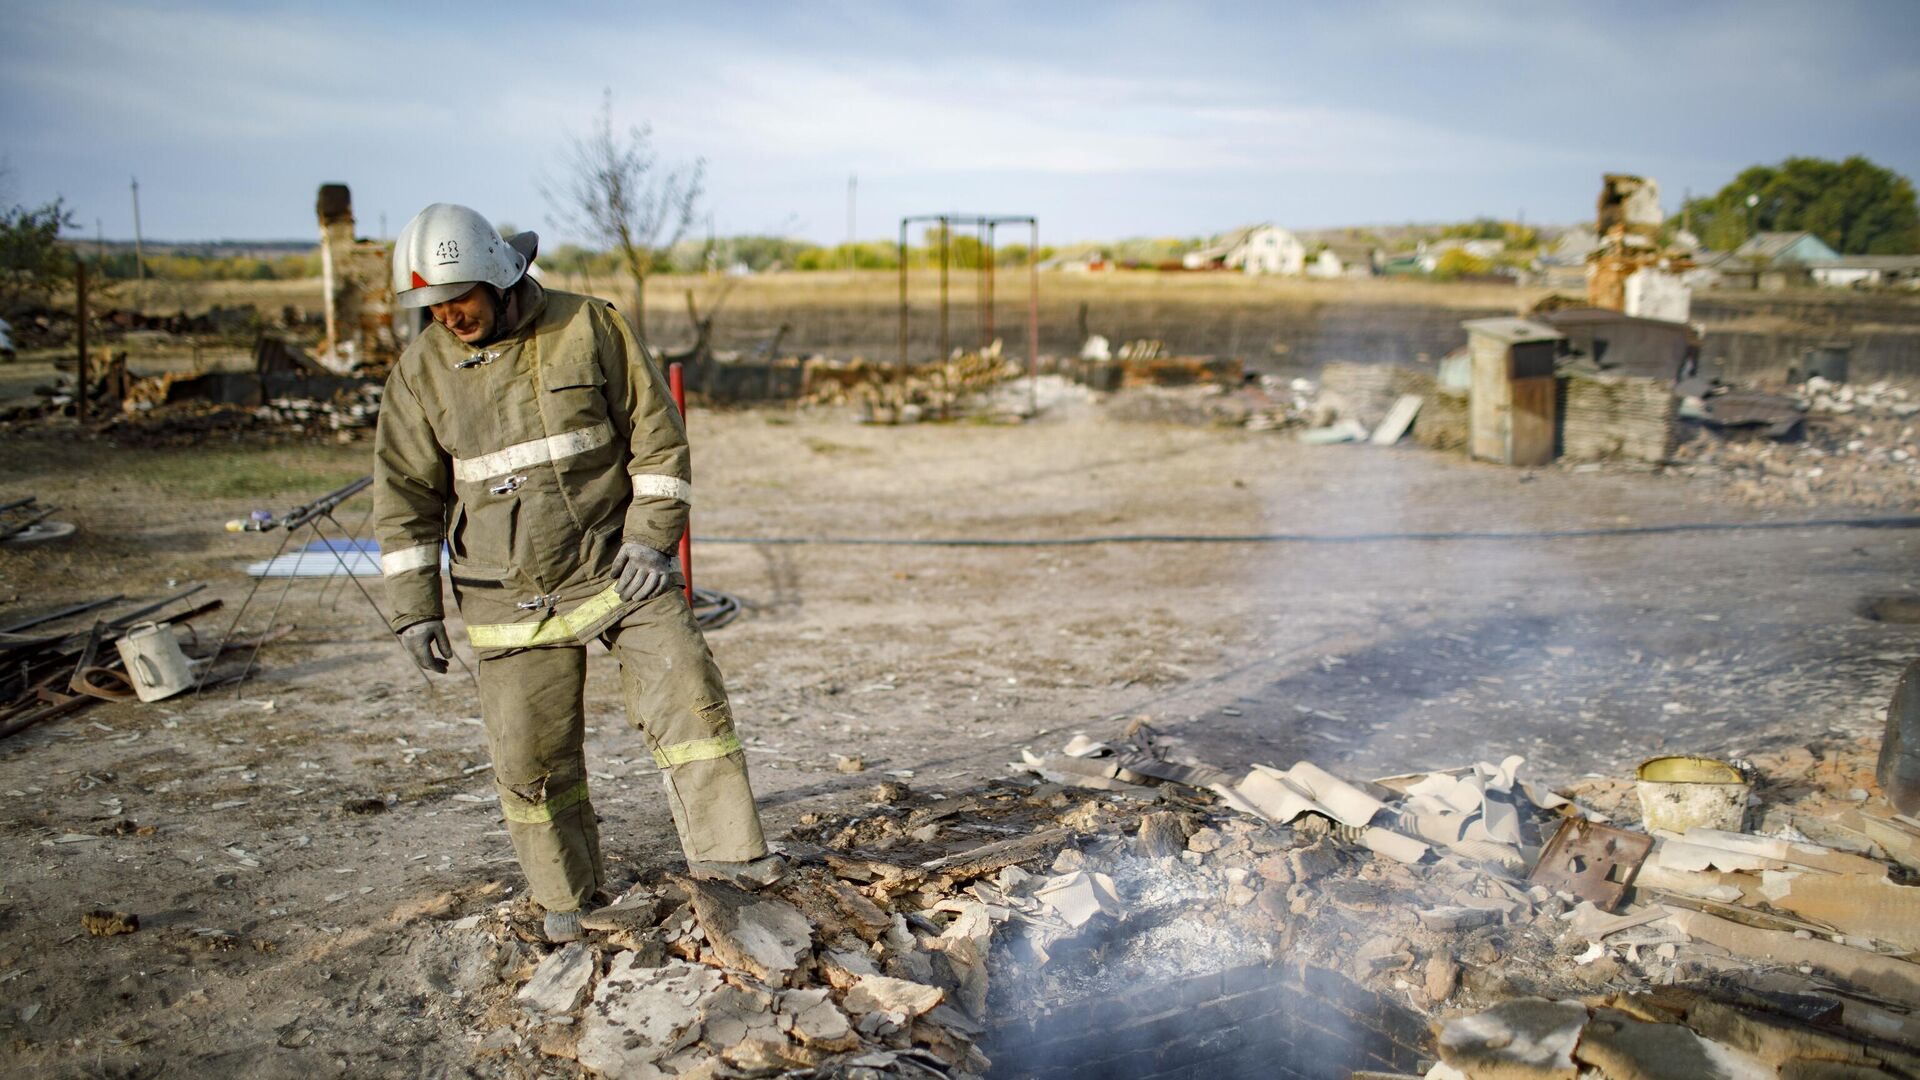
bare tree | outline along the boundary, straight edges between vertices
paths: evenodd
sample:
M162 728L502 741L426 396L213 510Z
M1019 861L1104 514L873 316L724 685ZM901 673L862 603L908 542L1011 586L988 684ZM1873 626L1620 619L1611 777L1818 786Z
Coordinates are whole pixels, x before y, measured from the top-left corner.
M634 284L635 298L631 319L636 332L645 337L645 281L661 264L666 252L687 233L703 191L704 160L674 166L663 162L651 144L651 128L640 124L616 134L611 117L612 90L606 90L596 124L585 136L573 137L563 162L564 174L557 182L540 186L553 210L556 224L610 248L621 260Z

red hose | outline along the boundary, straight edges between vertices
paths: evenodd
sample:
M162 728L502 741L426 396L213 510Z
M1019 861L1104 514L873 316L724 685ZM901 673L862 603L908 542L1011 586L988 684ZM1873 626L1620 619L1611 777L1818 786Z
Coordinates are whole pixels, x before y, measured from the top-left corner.
M682 567L685 598L690 607L694 602L694 593L691 554L691 520L679 540L678 553ZM684 388L683 363L675 362L669 365L668 374L671 394L684 422L687 414Z

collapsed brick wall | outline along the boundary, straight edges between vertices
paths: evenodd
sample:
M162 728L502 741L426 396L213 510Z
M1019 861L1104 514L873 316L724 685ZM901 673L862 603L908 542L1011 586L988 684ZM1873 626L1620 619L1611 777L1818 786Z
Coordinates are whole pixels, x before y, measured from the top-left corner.
M1785 377L1790 370L1803 369L1806 351L1837 339L1852 343L1848 376L1855 383L1886 379L1910 381L1920 377L1920 335L1906 328L1869 328L1849 324L1831 330L1763 331L1709 329L1702 353L1706 370L1729 381Z
M1175 293L1163 298L1123 296L1089 303L1085 329L1107 337L1114 346L1141 338L1161 340L1170 354L1239 357L1254 369L1299 371L1330 362L1415 363L1422 354L1435 359L1466 342L1461 320L1513 314L1512 305L1491 308L1360 301L1275 300L1258 294L1222 300L1196 299ZM891 361L898 355L898 302L890 297L790 302L741 290L732 296L716 328L716 345L723 348L757 348L786 323L785 350L802 354L814 352ZM1080 302L1071 296L1055 298L1042 287L1039 348L1044 355L1076 356L1082 348ZM910 305L909 352L918 363L938 354L938 300L917 291ZM1027 338L1025 292L1010 301L1003 292L995 306L995 334L1013 355L1024 356ZM981 322L970 300L955 300L949 317L950 348L973 348L980 344ZM686 347L693 339L684 319L664 319L653 331L654 344L669 351Z
M1150 986L1119 997L1104 996L1015 1019L994 1031L987 1046L995 1077L1033 1077L1042 1080L1123 1076L1151 1080L1234 1080L1243 1076L1289 1080L1344 1080L1355 1070L1418 1073L1431 1054L1428 1030L1419 1015L1324 968L1251 965Z
M1445 451L1465 451L1470 439L1470 395L1464 391L1456 392L1437 387L1426 395L1412 431L1413 437L1418 444L1430 449Z
M1430 372L1399 364L1342 362L1328 362L1321 370L1319 378L1321 395L1335 395L1348 406L1351 415L1370 427L1380 422L1400 395L1409 394L1426 397L1434 388L1434 378Z
M1675 403L1671 384L1661 379L1627 376L1573 374L1562 380L1563 404L1561 411L1561 457L1573 461L1630 460L1658 463L1671 457L1675 435Z

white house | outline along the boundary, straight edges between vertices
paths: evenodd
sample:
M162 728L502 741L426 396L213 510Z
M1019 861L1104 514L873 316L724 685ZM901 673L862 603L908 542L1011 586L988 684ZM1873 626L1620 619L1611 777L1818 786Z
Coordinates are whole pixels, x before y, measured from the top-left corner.
M1182 265L1188 269L1224 268L1241 270L1249 274L1272 274L1286 276L1299 276L1305 271L1306 247L1296 236L1284 229L1263 223L1241 228L1217 238L1214 243L1183 256Z
M1811 266L1812 279L1823 286L1860 288L1891 287L1920 288L1920 255L1841 255L1831 263Z
M1377 271L1377 250L1369 244L1346 242L1334 242L1328 244L1305 269L1309 276L1320 278L1373 277Z

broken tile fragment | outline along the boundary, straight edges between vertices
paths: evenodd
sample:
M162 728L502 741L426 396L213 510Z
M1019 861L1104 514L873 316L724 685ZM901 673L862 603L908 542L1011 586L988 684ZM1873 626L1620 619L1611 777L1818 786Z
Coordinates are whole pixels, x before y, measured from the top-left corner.
M719 970L680 962L657 968L635 966L626 954L616 957L586 1009L575 1058L583 1066L608 1076L647 1078L664 1075L655 1064L693 1045L699 1038L702 1025L700 1001L723 985Z
M1436 1003L1444 1002L1451 996L1458 984L1459 967L1452 959L1443 953L1434 953L1425 964L1423 987L1430 1001Z
M1210 827L1198 829L1186 838L1186 848L1197 853L1206 854L1219 850L1225 841L1221 831Z
M780 1075L798 1070L810 1069L820 1063L820 1055L781 1039L756 1037L746 1039L723 1051L721 1057L728 1064L748 1076L756 1077Z
M1332 842L1324 839L1311 845L1289 851L1287 857L1292 878L1295 882L1306 883L1335 872L1341 867L1341 860L1337 849Z
M750 893L724 883L690 880L687 885L694 913L717 959L726 966L745 972L770 985L781 985L811 951L811 925L802 913L785 901Z
M855 1049L860 1043L846 1016L831 1000L829 991L824 988L783 991L780 996L780 1012L791 1017L787 1032L807 1046L831 1052L843 1052Z
M607 932L641 930L653 926L669 903L666 899L646 890L636 889L612 904L594 910L583 915L580 922L584 930L599 932Z
M1125 913L1125 907L1120 901L1113 881L1108 875L1080 870L1054 878L1033 892L1033 896L1044 903L1055 912L1071 927L1078 929L1099 914L1120 919Z
M573 942L546 957L538 964L529 980L516 995L516 999L522 1006L535 1013L553 1015L567 1013L577 1007L585 996L596 965L596 953L583 942Z
M1155 858L1175 856L1189 845L1189 837L1180 815L1165 811L1143 815L1136 836L1137 849L1144 857Z
M885 976L867 976L859 979L845 997L844 1004L848 1012L856 1017L858 1030L868 1034L882 1034L904 1028L915 1018L931 1010L945 998L943 992L937 987Z

